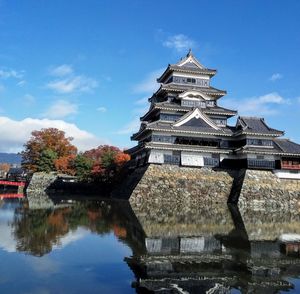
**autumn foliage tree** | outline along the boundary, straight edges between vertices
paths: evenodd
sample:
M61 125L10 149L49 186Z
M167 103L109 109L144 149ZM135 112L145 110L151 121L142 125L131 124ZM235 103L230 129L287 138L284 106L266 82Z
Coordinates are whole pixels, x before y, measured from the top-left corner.
M8 172L11 166L10 164L6 163L0 163L0 178L5 176L7 172Z
M87 158L91 160L92 163L91 176L94 180L99 180L110 181L123 166L126 162L130 160L130 155L126 154L116 147L107 145L102 145L98 147L85 152L83 155Z
M44 171L48 172L52 170L69 173L72 174L72 167L73 161L76 156L77 152L77 148L71 144L72 138L65 136L65 132L54 128L46 128L39 131L34 131L31 133L31 137L24 145L25 150L21 153L22 157L22 166L27 169L33 172L40 171Z
M71 144L72 138L66 137L63 131L53 128L48 128L37 131L33 131L30 139L24 144L25 150L21 153L22 157L22 166L32 172L41 171L47 172L56 171L72 175L76 175L80 180L87 181L95 180L93 181L112 182L115 177L124 165L130 158L129 155L124 153L118 148L113 146L103 145L85 152L77 154L77 148Z
M9 163L0 163L0 171L5 172L5 173L8 172L11 166Z

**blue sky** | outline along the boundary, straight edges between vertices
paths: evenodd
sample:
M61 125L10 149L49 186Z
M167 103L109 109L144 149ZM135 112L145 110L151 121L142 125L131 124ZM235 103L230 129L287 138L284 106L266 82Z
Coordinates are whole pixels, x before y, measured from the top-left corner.
M19 151L32 130L51 126L61 128L74 138L74 143L82 150L109 143L123 148L133 146L129 136L138 129L138 119L148 108L146 100L158 87L155 80L168 64L177 62L191 48L201 63L208 67L218 69L218 74L212 79L212 85L229 93L219 101L220 105L239 110L240 115L264 116L271 127L286 131L286 137L300 143L300 16L300 1L295 0L203 1L136 1L89 0L85 1L47 0L0 0L0 151Z

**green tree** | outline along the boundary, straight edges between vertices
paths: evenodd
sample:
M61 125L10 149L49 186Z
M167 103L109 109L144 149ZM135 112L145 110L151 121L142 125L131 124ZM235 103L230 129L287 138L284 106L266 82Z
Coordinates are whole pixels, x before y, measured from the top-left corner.
M75 159L74 162L74 167L76 175L77 176L82 180L88 179L89 175L90 176L93 164L92 160L82 154L78 154Z
M55 170L55 165L54 163L57 158L57 153L54 151L50 149L47 149L42 151L39 158L37 162L37 171L44 172L51 172L51 171Z

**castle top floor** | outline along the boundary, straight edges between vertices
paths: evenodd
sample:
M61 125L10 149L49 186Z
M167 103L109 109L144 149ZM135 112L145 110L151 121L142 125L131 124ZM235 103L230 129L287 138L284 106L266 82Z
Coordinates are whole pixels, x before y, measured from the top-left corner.
M166 84L172 83L174 84L189 85L197 87L210 88L210 79L215 75L217 71L213 69L209 69L203 66L195 57L190 50L185 58L181 59L178 63L174 64L169 64L167 68L163 73L157 80L159 83Z

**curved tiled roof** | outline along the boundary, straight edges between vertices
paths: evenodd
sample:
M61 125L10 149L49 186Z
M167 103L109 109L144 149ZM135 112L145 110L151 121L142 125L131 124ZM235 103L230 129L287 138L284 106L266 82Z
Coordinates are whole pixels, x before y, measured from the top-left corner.
M155 103L148 111L146 114L141 117L142 120L148 116L149 114L158 109L160 110L177 111L183 112L188 112L192 110L192 108L190 107L182 106L178 104L170 102L158 102L160 103ZM237 111L228 109L219 106L215 106L213 107L209 107L201 109L204 114L209 115L218 115L233 116L237 114Z
M228 136L232 135L232 130L231 128L223 127L218 130L217 130L206 124L194 126L192 125L183 125L175 127L171 125L173 124L171 123L163 123L159 121L157 121L147 125L146 129L150 130L165 131L174 132L199 133L203 133L219 135L223 135Z
M205 94L209 95L220 96L220 97L226 95L227 93L226 91L217 89L213 87L203 87L192 85L182 85L171 83L167 84L161 84L160 88L158 89L154 95L157 95L159 92L164 91L177 92L182 93L188 90L199 90Z
M275 142L278 147L285 153L294 154L299 154L300 157L300 144L298 144L289 140L290 139L276 139Z
M200 74L204 74L212 76L216 74L217 71L214 69L209 69L203 66L197 59L190 50L187 55L178 62L175 64L169 64L167 68L161 76L161 77L156 80L161 81L169 75L172 71L179 72L193 73Z
M270 134L275 135L279 135L277 136L283 135L284 132L282 131L271 128L267 125L264 119L265 118L255 117L239 117L237 123L237 131L241 131L242 133L255 134L259 134L266 135Z

